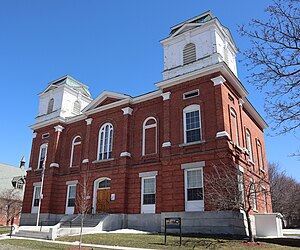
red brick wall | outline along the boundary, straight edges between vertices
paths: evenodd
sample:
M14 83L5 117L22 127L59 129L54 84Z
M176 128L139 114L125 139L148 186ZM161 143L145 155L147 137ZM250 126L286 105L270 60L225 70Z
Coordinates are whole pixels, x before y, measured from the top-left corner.
M42 212L64 214L67 190L66 181L82 179L82 173L88 173L91 184L88 191L93 195L93 182L100 177L107 177L111 179L111 193L116 195L116 199L110 203L110 212L115 213L140 213L141 205L141 180L139 172L159 171L156 177L156 212L184 211L184 172L181 168L181 164L190 162L205 161L204 175L211 165L223 162L234 162L255 176L262 176L262 172L257 169L257 156L255 139L259 139L263 147L265 167L266 161L264 146L263 132L239 104L239 97L230 84L214 86L210 79L221 74L215 73L204 77L182 83L164 90L164 92L171 92L170 99L165 101L160 97L130 105L133 110L132 115L123 115L122 109L129 105L124 105L92 114L88 117L93 119L92 124L88 126L84 120L68 124L60 124L65 128L58 139L53 125L36 130L37 136L33 139L30 163L32 170L28 172L23 209L24 213L30 213L33 191L32 183L40 181L40 171L36 171L40 144L48 142L48 154L46 167L44 191L44 199L42 203ZM188 146L184 145L183 108L193 104L198 104L201 108L201 122L203 143ZM253 152L255 163L254 167L248 163L248 155L234 147L233 143L226 138L216 138L217 132L226 131L231 135L232 123L230 116L230 108L234 108L237 115L239 138L239 146L242 148L246 147L245 136L245 127L251 131ZM112 160L97 162L98 138L99 130L103 124L108 122L112 124L114 130ZM143 123L150 115L157 120L157 141L149 139L154 135L147 135L147 150L151 151L157 145L157 153L142 156L142 145ZM81 153L76 154L77 160L81 162L79 167L69 168L72 141L78 134L81 138ZM199 88L199 96L188 99L183 99L183 94ZM171 143L171 147L162 148L162 144L168 139ZM131 157L120 157L121 152L131 152ZM47 132L51 133L48 139L41 139L41 135ZM52 162L59 163L59 168L49 168ZM88 159L89 163L82 163L83 159ZM107 103L112 103L114 99L109 99ZM233 101L228 98L228 93L232 97ZM271 213L271 205L267 210Z

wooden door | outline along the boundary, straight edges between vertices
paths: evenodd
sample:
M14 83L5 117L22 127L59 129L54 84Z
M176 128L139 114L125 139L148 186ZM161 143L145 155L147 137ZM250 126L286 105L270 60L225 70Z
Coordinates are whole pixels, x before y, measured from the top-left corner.
M110 189L99 189L101 190L97 190L97 197L96 212L99 213L105 213L109 212L110 200Z

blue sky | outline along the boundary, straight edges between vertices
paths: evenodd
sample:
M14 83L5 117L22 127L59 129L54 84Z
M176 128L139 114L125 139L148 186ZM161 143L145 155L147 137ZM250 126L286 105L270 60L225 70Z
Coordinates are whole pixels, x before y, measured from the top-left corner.
M2 108L0 127L0 162L17 166L23 154L29 160L32 137L32 131L27 127L33 123L38 111L38 94L44 90L49 82L67 74L90 86L90 90L94 98L106 89L136 96L155 89L154 84L162 79L161 74L163 67L163 50L159 41L167 36L172 26L204 12L210 10L218 17L222 24L230 29L233 37L238 48L242 51L250 46L247 40L239 36L237 24L246 24L252 17L265 18L264 10L271 1L254 0L250 1L226 0L213 0L209 1L199 0L153 0L149 1L133 0L113 0L109 1L93 0L39 0L33 1L1 0L0 5L0 79L1 93L0 104ZM300 181L299 159L287 156L299 149L300 135L291 135L275 137L267 136L271 129L267 129L265 139L268 161L278 162L282 169ZM259 112L265 117L263 109L264 96L253 87L248 85L245 79L248 70L242 65L238 63L238 75L251 95L247 96Z

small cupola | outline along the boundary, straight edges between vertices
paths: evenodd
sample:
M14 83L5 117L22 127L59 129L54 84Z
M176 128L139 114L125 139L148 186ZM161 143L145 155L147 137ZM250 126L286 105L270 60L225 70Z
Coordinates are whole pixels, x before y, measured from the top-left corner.
M58 117L63 118L73 117L81 114L81 111L93 100L87 86L75 79L69 76L65 76L49 83L47 88L39 95L40 99L39 106L38 115L36 118L36 123L44 122L44 121L53 119Z
M161 43L164 49L164 63L163 80L164 80L188 73L196 70L201 69L220 62L225 62L234 74L237 75L236 60L237 49L235 45L229 30L222 25L212 14L210 11L209 11L172 27L169 36L161 41Z

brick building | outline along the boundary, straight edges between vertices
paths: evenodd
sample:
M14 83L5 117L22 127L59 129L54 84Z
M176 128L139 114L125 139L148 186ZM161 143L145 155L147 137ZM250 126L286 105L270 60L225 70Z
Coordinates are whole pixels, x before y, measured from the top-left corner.
M127 227L148 229L161 231L161 223L166 216L180 216L186 219L186 231L200 231L209 225L204 225L188 229L192 222L209 216L217 228L226 217L232 219L235 215L210 211L205 202L206 186L204 179L205 174L213 165L217 165L221 162L237 166L240 171L257 179L267 172L263 130L268 126L246 98L248 93L238 78L235 58L237 50L229 31L209 11L203 14L172 27L169 36L161 41L164 51L164 63L163 80L155 84L158 90L137 97L106 91L93 100L86 86L73 78L66 76L49 83L47 88L40 95L39 111L35 124L30 127L34 132L22 214L23 224L30 224L35 220L38 206L43 162L46 158L41 217L48 220L58 220L67 214L77 213L76 196L80 191L80 184L86 175L89 181L90 205L90 214L105 213L112 214ZM271 212L270 197L263 202L257 200L256 209L260 212ZM233 233L232 227L225 223L222 229L209 229L209 232L218 232Z

